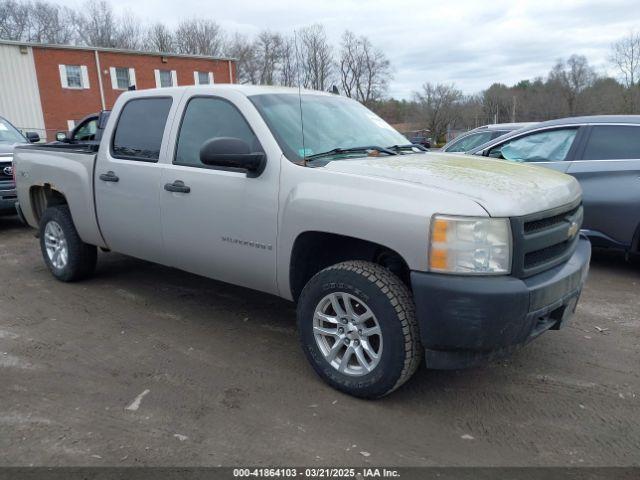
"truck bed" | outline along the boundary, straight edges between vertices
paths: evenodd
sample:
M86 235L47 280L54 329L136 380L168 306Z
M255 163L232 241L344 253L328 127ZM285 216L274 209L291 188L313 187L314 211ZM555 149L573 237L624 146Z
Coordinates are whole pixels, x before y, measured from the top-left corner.
M16 188L21 209L28 224L36 229L48 196L60 194L65 197L71 211L79 235L84 242L99 246L105 246L99 228L95 211L94 182L94 173L97 150L97 145L47 144L43 145L29 145L16 148L14 158L14 166L16 174Z

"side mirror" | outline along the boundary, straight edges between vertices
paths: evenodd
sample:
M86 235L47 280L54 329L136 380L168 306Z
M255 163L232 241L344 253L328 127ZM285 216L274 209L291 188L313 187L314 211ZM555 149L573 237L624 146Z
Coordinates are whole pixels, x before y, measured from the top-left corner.
M65 142L68 140L66 132L57 132L56 135L56 140L59 142Z
M260 175L266 166L266 155L262 152L251 152L251 148L247 142L238 138L228 137L217 137L208 140L203 144L200 150L200 159L203 164L212 166L232 168L246 170L249 177L256 177Z
M40 141L40 137L38 133L34 132L26 132L25 135L27 139L30 143L36 143Z

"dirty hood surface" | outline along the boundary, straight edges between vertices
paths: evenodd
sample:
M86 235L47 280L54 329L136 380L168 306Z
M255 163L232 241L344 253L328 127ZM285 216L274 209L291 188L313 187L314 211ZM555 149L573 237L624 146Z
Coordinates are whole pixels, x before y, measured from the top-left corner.
M393 180L423 185L432 189L450 192L472 199L482 206L493 217L519 216L546 210L567 204L577 199L581 194L580 186L573 177L547 168L467 155L436 153L425 153L394 156L332 161L323 167L331 171Z

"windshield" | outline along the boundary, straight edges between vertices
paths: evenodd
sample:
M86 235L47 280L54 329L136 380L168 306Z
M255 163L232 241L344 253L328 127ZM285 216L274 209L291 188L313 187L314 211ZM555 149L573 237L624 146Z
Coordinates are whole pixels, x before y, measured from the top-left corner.
M27 141L25 137L7 121L1 118L0 119L0 142L13 143L26 143Z
M408 140L378 116L357 102L338 96L304 94L300 97L293 94L264 94L249 97L268 125L287 157L293 161L299 161L306 157L330 151L337 148L344 149L365 146L387 147L397 145L407 144ZM361 156L368 155L365 151L349 154ZM304 145L303 143L302 126L304 127ZM301 109L302 107L302 125L301 124Z

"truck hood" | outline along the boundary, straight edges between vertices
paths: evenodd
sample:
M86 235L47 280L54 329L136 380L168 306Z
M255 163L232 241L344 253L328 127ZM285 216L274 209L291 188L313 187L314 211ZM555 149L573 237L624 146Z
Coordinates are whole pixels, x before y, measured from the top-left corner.
M491 216L498 217L519 216L550 209L573 202L581 195L581 189L577 181L571 176L546 168L500 160L456 154L432 153L416 154L334 161L327 164L324 168L331 171L368 177L380 178L423 185L431 189L447 191L472 199L482 206Z

